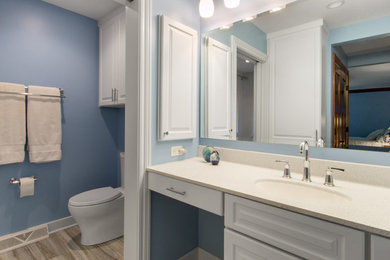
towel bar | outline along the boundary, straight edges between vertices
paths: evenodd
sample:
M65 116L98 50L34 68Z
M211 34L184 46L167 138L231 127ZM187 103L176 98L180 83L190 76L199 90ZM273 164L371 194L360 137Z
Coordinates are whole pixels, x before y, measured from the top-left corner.
M59 96L53 95L38 94L28 93L27 91L28 87L25 87L26 91L27 92L22 93L20 92L4 91L0 91L0 93L7 94L13 94L29 96L36 96L51 97L62 98L66 98L66 96L64 94L64 89L60 88L59 87L60 94Z
M9 182L11 183L9 184L16 184L20 185L20 180L15 178L11 178ZM38 177L35 176L31 176L35 179L33 180L36 181L38 180Z

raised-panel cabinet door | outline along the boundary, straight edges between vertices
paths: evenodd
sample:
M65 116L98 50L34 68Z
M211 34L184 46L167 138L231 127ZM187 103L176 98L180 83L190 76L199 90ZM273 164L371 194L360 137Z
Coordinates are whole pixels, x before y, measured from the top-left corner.
M100 34L100 61L99 104L101 106L112 106L123 105L125 102L125 61L126 25L126 18L125 9L123 8L114 11L99 22Z
M270 114L269 139L271 143L298 144L304 140L308 141L310 145L315 145L317 138L321 137L321 117L322 57L321 41L322 33L322 21L315 24L311 23L306 25L307 28L294 28L279 32L274 33L269 36L270 78Z
M371 235L371 260L386 260L390 259L390 239L374 235Z
M126 53L126 47L125 49L126 41L126 12L121 12L118 18L118 26L117 45L116 56L117 60L116 65L116 92L117 90L116 97L116 104L125 104L126 95L125 94L125 83Z
M303 258L296 257L283 251L260 242L237 233L228 229L225 229L224 234L224 260L297 260Z
M236 231L251 237L262 242L303 258L313 260L364 260L365 248L364 232L307 216L239 197L228 194L225 194L225 227Z
M207 43L207 98L206 114L207 118L207 138L231 139L232 126L231 121L232 109L232 86L231 81L232 77L231 72L231 48L211 38L207 38Z
M165 16L160 16L160 77L159 94L160 98L159 109L159 140L163 141L167 140L190 139L196 137L196 118L197 96L198 72L198 34L196 30L179 23Z
M114 84L115 76L114 78L115 56L115 50L116 42L115 37L117 24L114 18L104 23L100 24L100 78L99 105L101 106L109 104L113 104L114 100L114 90L115 86Z

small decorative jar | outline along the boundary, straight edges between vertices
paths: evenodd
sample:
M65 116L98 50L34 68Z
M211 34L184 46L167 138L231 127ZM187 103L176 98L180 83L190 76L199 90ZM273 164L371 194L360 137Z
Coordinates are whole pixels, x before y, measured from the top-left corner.
M218 165L220 160L220 157L218 151L215 150L215 152L214 150L210 156L210 160L213 166L214 165Z
M216 151L214 147L210 146L208 146L204 148L202 152L204 160L207 162L210 162L210 155L215 151Z

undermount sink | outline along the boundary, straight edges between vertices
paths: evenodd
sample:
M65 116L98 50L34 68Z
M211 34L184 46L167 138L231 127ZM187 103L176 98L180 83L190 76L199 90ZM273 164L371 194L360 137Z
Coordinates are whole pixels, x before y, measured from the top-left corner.
M301 182L297 182L296 180L286 179L276 180L278 179L260 179L255 182L256 186L260 188L262 192L270 196L287 197L298 200L303 201L312 201L316 202L325 200L328 201L338 202L343 201L351 201L351 198L344 194L331 188L317 184L313 183Z

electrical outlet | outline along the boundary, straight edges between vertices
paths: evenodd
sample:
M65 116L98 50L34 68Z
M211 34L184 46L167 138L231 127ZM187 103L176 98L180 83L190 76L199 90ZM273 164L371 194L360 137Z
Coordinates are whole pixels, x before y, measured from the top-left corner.
M178 156L182 155L183 153L182 154L181 149L183 149L183 146L175 146L171 147L171 157Z

